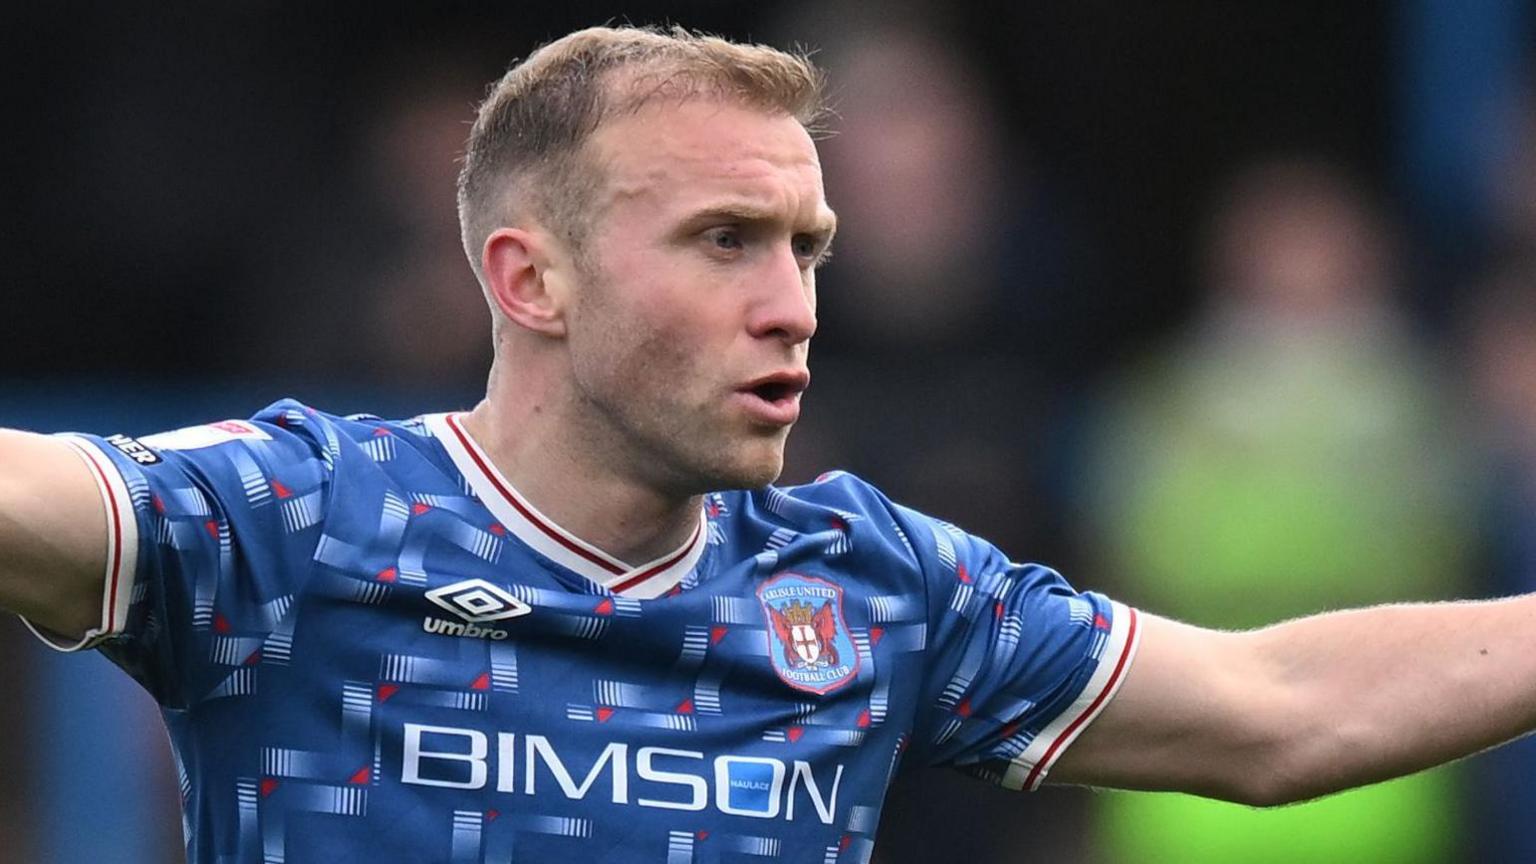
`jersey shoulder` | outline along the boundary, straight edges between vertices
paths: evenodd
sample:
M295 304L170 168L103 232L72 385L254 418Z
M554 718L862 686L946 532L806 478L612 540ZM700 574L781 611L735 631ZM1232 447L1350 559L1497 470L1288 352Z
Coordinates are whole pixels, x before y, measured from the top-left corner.
M292 398L283 398L261 409L251 416L250 423L275 427L326 445L334 445L344 439L357 443L407 427L421 425L421 417L405 420L387 420L376 415L364 413L342 415L325 411Z
M284 398L262 409L251 417L252 424L277 428L306 441L317 454L331 463L355 451L378 465L395 462L404 450L414 455L427 457L437 466L447 462L424 415L403 419L387 419L369 413L335 414L318 409L292 398Z
M810 483L781 487L769 486L752 494L761 498L765 505L772 504L778 509L797 514L844 513L865 518L893 513L896 507L876 486L851 472L834 470L822 474Z
M893 565L917 575L923 568L919 550L927 545L921 538L914 544L914 533L920 538L928 533L920 515L897 505L875 486L850 472L831 470L809 483L786 487L771 486L735 493L743 520L760 526L774 535L827 535L830 539L826 547L827 556L888 568ZM730 499L720 495L722 503Z

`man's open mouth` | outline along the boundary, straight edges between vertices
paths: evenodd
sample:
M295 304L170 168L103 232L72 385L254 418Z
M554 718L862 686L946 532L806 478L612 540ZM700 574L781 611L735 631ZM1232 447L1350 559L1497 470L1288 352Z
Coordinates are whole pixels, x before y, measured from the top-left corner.
M793 396L801 392L799 387L786 381L770 381L752 387L747 391L768 402L776 402Z

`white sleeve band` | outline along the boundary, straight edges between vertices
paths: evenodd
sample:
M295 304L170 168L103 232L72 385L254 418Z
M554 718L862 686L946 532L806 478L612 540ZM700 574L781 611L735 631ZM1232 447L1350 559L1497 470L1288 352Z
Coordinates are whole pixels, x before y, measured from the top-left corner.
M123 633L133 592L138 550L138 525L130 493L120 471L91 440L78 436L59 436L87 463L105 505L107 524L106 559L100 624L87 631L78 641L72 643L40 629L24 618L23 622L33 634L50 647L63 652L73 652L94 646L104 640Z
M1024 751L1014 758L1005 773L1002 785L1011 789L1036 790L1064 751L1099 714L1113 697L1125 679L1139 645L1140 629L1136 610L1111 600L1113 619L1095 671L1075 700L1038 734Z

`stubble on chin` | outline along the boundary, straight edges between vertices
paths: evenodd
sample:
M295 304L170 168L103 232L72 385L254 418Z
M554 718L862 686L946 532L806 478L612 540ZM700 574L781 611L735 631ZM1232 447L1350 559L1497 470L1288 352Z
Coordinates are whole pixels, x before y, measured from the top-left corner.
M711 390L716 373L690 346L689 334L662 326L646 326L644 317L615 302L614 288L600 267L586 272L586 295L578 319L587 333L573 368L575 415L587 418L571 431L587 451L615 470L631 470L644 484L671 496L686 497L727 489L755 489L771 484L781 475L788 430L753 425L732 413L729 395Z
M642 395L631 376L617 376L601 388L578 387L575 396L580 405L575 413L587 419L571 425L571 441L602 465L632 474L639 482L668 496L682 498L723 490L760 488L775 481L781 473L787 430L771 430L751 426L726 411L723 405L696 404L688 399L667 399L664 394ZM644 377L647 373L631 365L630 370Z
M674 438L669 455L675 467L672 478L680 492L695 494L734 489L758 489L773 483L782 473L784 448L787 432L781 431L764 435L760 429L747 432L737 429L727 432L716 429L703 438L695 438L690 446L679 446L682 442Z

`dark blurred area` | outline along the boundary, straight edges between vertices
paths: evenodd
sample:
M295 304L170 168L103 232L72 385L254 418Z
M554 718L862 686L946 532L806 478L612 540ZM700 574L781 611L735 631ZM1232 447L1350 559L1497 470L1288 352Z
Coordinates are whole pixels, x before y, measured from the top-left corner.
M837 117L821 147L829 198L842 220L834 260L820 273L821 313L805 419L791 440L787 483L839 466L866 476L895 498L988 537L1017 559L1049 562L1078 585L1199 624L1240 628L1338 605L1536 591L1536 19L1528 2L1146 4L569 2L537 10L522 4L305 4L269 1L222 5L35 4L3 12L0 38L9 106L0 177L7 208L0 236L0 426L140 433L251 412L286 394L332 411L404 415L471 405L491 360L487 311L459 246L452 180L474 106L489 82L540 43L592 23L678 23L740 39L811 48L831 74ZM1023 799L941 769L914 770L891 790L876 862L1536 861L1536 745L1529 742L1446 770L1271 814L1169 796L1050 790ZM0 776L0 862L180 861L175 776L152 703L99 658L55 658L8 619L0 622Z

